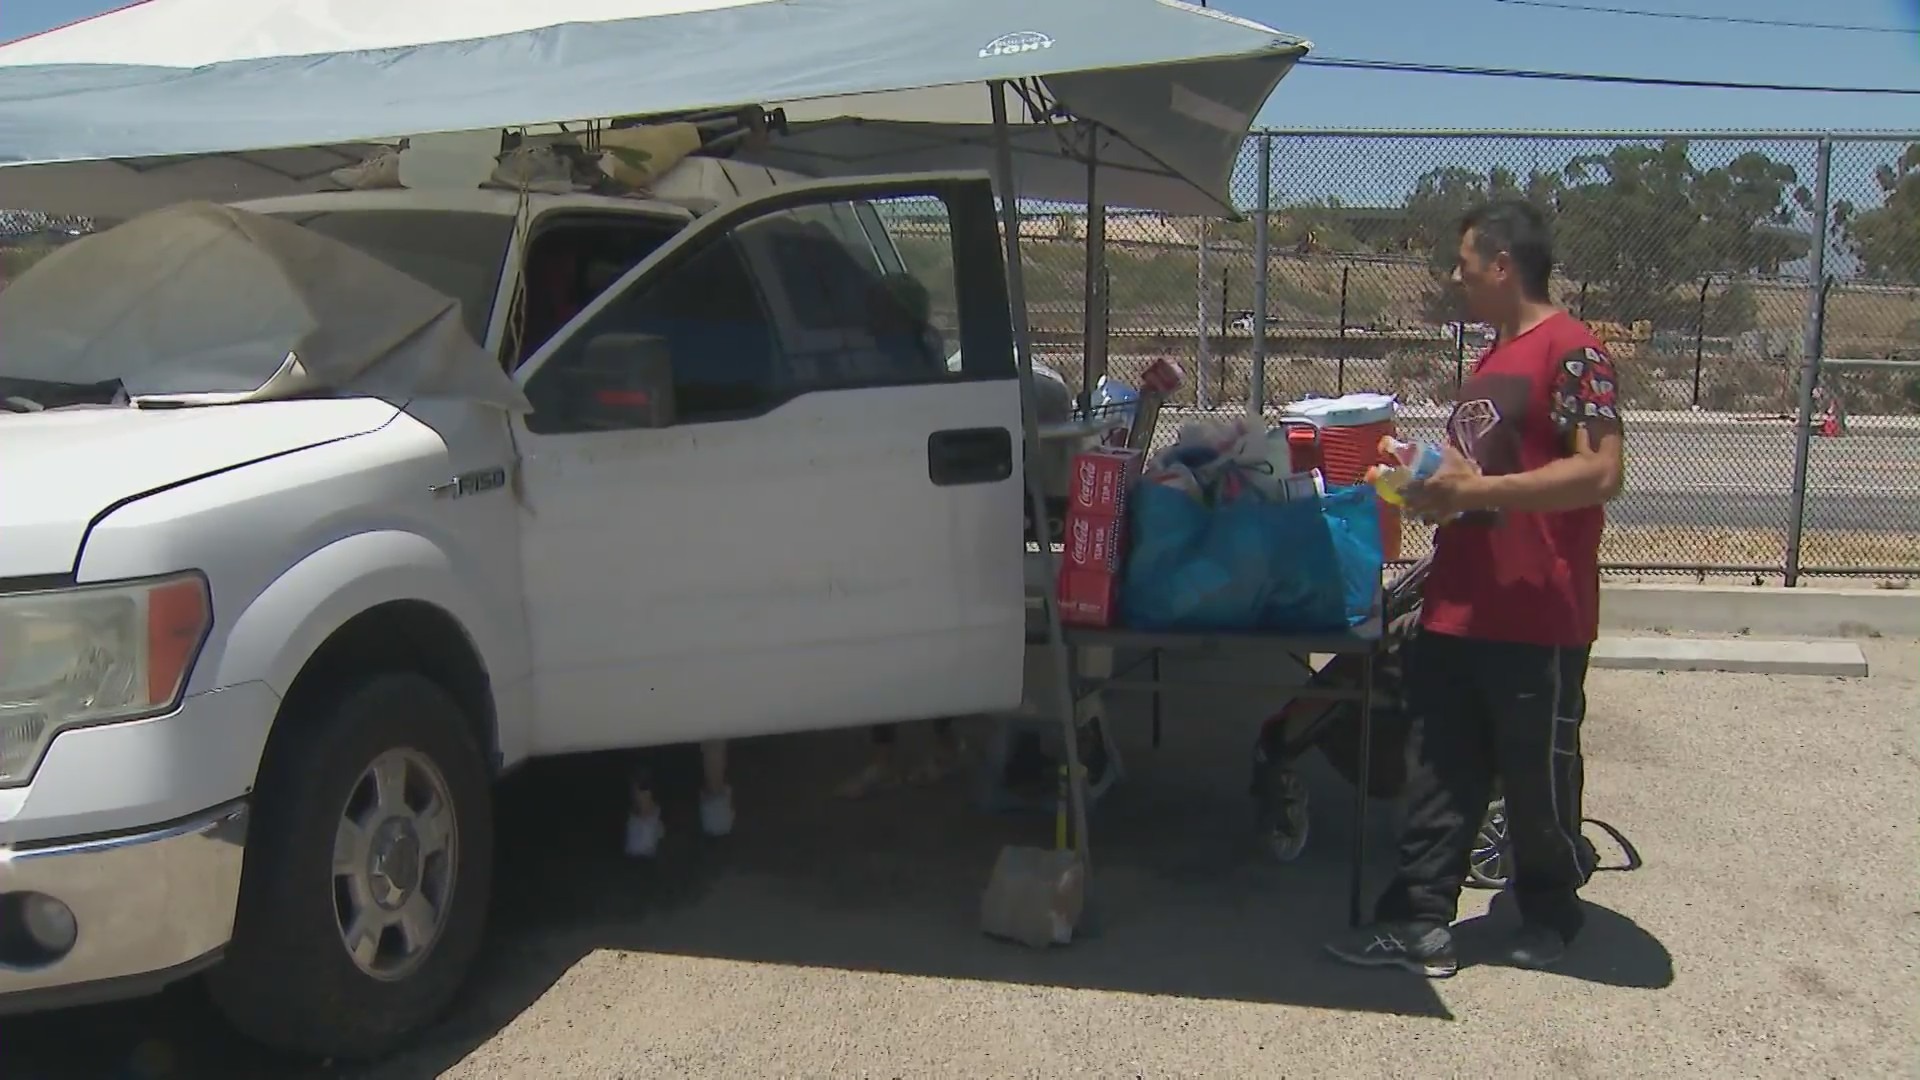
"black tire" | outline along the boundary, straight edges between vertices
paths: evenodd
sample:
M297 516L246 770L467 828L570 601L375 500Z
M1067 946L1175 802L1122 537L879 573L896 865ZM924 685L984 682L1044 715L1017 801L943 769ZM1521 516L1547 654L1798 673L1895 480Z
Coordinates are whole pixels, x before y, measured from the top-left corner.
M294 706L299 715L282 715L254 793L242 886L232 942L207 981L216 1005L243 1035L275 1049L321 1057L364 1059L381 1055L442 1014L463 982L481 943L489 901L494 846L490 780L468 719L451 697L433 682L417 674L395 673L346 682L338 691ZM364 772L381 754L400 748L414 750L439 770L456 823L451 889L443 925L414 972L393 982L376 979L359 969L343 945L335 911L332 857L338 816Z

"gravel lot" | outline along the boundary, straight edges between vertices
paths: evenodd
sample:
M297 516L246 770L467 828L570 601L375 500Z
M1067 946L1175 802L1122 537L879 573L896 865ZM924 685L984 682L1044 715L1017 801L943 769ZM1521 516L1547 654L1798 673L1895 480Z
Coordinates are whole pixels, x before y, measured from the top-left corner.
M1344 800L1339 787L1322 782L1313 848L1299 866L1269 866L1247 840L1244 788L1249 709L1196 697L1173 704L1162 749L1146 749L1144 725L1123 713L1133 776L1095 818L1100 936L1045 954L987 942L973 931L978 893L1001 842L1046 843L1047 822L976 816L953 787L894 794L868 806L838 804L824 794L865 748L858 733L759 741L737 749L741 830L724 844L701 841L683 798L660 866L632 866L616 855L622 796L613 762L549 762L513 780L503 809L502 882L492 944L470 994L416 1049L373 1068L316 1067L264 1058L223 1034L189 987L152 1002L3 1021L0 1074L8 1078L111 1076L421 1078L730 1076L1386 1076L1507 1073L1526 1075L1907 1075L1920 1055L1920 889L1920 708L1920 644L1867 642L1869 680L1597 672L1590 681L1588 812L1621 827L1647 859L1640 873L1596 876L1588 934L1562 971L1543 975L1478 964L1447 983L1343 969L1320 957L1319 940L1344 920ZM1484 955L1512 913L1470 891L1465 943ZM150 1040L151 1069L128 1071L137 1046Z

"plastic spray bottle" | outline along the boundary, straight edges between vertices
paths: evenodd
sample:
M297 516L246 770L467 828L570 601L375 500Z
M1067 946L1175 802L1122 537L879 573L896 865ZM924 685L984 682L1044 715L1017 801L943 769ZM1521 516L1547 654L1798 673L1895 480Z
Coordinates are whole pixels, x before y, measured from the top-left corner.
M1444 460L1441 450L1433 444L1407 442L1388 435L1380 440L1379 451L1399 464L1393 465L1376 465L1368 469L1365 479L1374 486L1382 499L1396 506L1404 506L1403 490L1407 485L1434 475Z

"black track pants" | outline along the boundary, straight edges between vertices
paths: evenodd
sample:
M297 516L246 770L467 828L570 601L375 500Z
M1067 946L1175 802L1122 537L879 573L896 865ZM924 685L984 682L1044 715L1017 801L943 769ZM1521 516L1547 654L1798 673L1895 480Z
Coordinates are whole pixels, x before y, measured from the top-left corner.
M1378 904L1378 918L1448 924L1454 919L1472 848L1497 782L1506 802L1509 836L1508 879L1524 921L1552 927L1571 940L1583 920L1576 895L1591 871L1579 840L1583 775L1579 736L1585 711L1584 684L1590 650L1486 641L1420 632L1405 645L1406 701L1413 720L1408 745L1407 821L1400 848L1399 873Z

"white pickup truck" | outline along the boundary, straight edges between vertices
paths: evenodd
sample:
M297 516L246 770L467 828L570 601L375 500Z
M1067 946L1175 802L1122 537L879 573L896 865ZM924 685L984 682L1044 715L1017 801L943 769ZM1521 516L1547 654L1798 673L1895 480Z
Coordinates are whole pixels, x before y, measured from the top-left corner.
M1020 404L992 189L979 174L812 182L717 160L693 159L693 180L643 199L470 190L342 191L248 205L355 247L461 301L472 337L510 373L534 408L522 415L461 400L320 394L240 404L147 408L140 401L0 411L0 1012L142 994L203 971L225 1015L255 1040L297 1051L350 1057L381 1052L446 1006L479 947L490 895L493 781L533 757L1011 709L1021 702L1024 637ZM876 323L873 292L905 286L924 315L910 333ZM165 389L170 360L130 374Z

